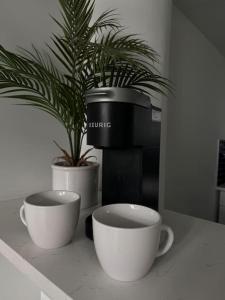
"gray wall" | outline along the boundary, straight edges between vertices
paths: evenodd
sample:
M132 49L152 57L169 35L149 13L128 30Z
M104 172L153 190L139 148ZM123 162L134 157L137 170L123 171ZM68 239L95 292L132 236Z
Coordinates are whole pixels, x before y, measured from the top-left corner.
M221 137L225 138L225 121L224 117L225 107L225 87L224 83L225 75L225 59L205 37L201 33L179 10L174 7L173 12L171 42L171 61L170 66L171 74L171 78L175 85L175 96L170 98L168 102L168 127L167 142L166 175L165 204L167 208L188 214L213 220L215 215L215 182L217 139Z
M0 153L0 200L18 198L36 191L49 189L51 184L51 174L50 165L53 158L59 154L52 142L53 139L66 146L66 141L64 135L64 129L55 120L44 113L33 109L23 107L13 106L11 101L5 100L0 102L0 138L1 142ZM49 11L56 11L54 2L50 0L45 1L25 0L16 1L10 0L2 0L0 6L0 43L9 49L14 50L17 45L28 48L30 48L31 42L42 48L45 41L49 41L49 34L55 26L48 16Z

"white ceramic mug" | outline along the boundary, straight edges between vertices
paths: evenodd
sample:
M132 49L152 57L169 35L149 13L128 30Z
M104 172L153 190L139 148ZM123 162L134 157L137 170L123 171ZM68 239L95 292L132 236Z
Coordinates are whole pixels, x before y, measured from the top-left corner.
M113 204L98 208L94 211L92 216L93 222L93 230L95 249L100 263L103 269L111 278L122 281L135 281L145 276L149 271L156 257L158 257L166 253L172 246L174 239L174 234L170 227L161 224L161 218L159 213L147 207L130 204ZM163 245L159 247L160 237L161 231L167 231L167 239Z
M72 239L78 222L80 210L80 196L74 192L64 191L48 191L31 195L24 200L24 204L20 209L20 217L24 225L27 226L28 231L34 243L41 248L50 249L61 247L69 243Z

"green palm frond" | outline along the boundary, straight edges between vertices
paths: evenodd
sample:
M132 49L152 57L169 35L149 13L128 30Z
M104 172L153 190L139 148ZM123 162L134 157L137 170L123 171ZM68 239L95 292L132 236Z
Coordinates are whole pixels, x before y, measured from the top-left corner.
M102 34L106 31L109 30L119 30L123 27L120 24L116 10L107 10L100 16L98 18L93 24L93 25L89 27L86 38L90 41L93 37L95 37L100 34Z
M90 51L89 56L90 58L90 53L93 52L93 57L96 56L107 61L109 63L112 61L116 61L118 64L118 60L123 62L125 61L133 66L141 66L147 69L151 68L155 70L154 63L158 62L158 56L156 52L142 40L135 35L131 34L124 34L124 28L115 32L111 30L108 33L96 38L95 42L92 42L89 47Z
M21 104L35 107L46 112L55 118L65 127L69 141L70 151L62 149L64 159L71 165L80 165L81 153L81 146L86 130L86 117L85 94L88 89L107 86L133 88L150 96L153 91L165 95L171 88L170 82L159 74L155 66L158 61L158 55L146 42L134 34L127 34L121 25L116 10L107 10L94 20L93 16L95 4L95 0L59 0L61 15L61 20L52 17L61 30L61 34L52 34L52 45L46 45L51 54L39 50L33 45L31 51L20 48L20 54L12 53L0 45L0 97L23 100ZM57 68L55 62L57 60Z
M63 124L67 122L66 117L68 109L68 104L59 91L63 88L63 83L46 68L41 64L18 55L16 55L6 50L1 45L0 50L0 82L1 96L6 95L11 98L16 98L33 103L46 111L49 109L49 113L54 114Z

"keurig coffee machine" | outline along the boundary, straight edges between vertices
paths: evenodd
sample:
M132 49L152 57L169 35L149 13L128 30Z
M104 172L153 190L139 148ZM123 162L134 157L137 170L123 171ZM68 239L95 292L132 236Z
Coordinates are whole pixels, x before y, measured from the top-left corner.
M158 210L159 174L160 138L161 110L151 105L150 98L146 95L133 89L107 87L93 89L87 92L86 96L87 112L87 144L103 150L102 171L102 205L117 203L130 203L144 205L152 208Z

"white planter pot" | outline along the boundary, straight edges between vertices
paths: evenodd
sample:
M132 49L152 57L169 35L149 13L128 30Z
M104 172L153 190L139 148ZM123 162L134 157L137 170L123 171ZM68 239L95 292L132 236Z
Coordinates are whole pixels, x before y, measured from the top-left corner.
M90 207L96 205L98 201L98 176L99 164L91 162L89 166L75 167L67 167L56 165L52 165L52 190L63 190L72 191L78 193L81 197L81 209Z

